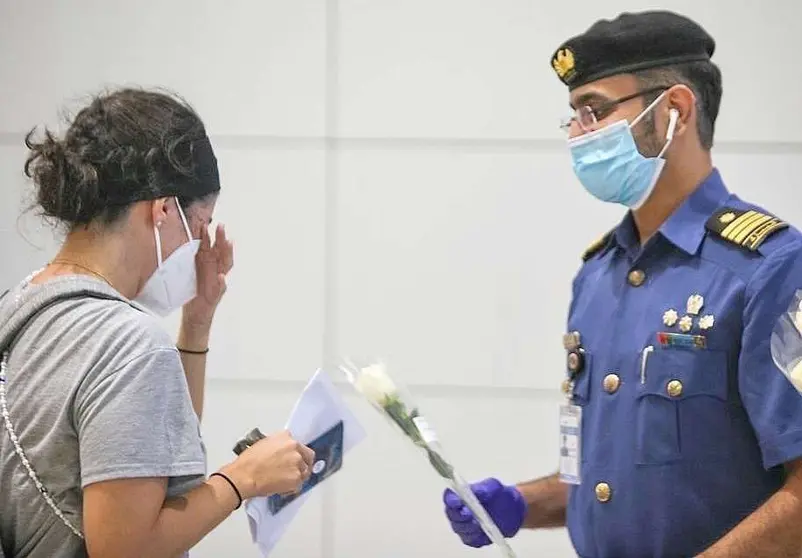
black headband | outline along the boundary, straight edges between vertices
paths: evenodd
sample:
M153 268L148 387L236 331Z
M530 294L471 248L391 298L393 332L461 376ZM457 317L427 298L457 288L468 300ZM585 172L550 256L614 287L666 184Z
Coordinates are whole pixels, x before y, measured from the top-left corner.
M220 191L219 171L216 157L210 141L208 137L204 136L203 138L192 143L190 148L191 156L194 166L195 181L186 181L185 187L187 191L183 192L183 196L199 198Z
M199 199L219 191L220 187L219 171L216 157L209 138L206 136L190 142L187 147L192 173L191 177L174 171L173 166L166 160L159 165L166 175L173 175L172 179L168 179L167 184L163 184L157 189L150 187L141 188L141 184L137 185L115 181L108 183L107 201L108 205L120 206L142 201L152 200L164 197L175 197L193 199Z

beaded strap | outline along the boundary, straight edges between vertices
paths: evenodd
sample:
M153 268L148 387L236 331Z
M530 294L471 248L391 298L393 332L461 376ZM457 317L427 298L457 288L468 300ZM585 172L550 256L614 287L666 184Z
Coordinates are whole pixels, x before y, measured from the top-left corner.
M81 539L85 538L80 530L71 523L54 501L34 470L21 445L12 423L8 409L6 395L7 371L9 352L4 352L0 361L0 410L5 428L12 442L15 452L20 459L29 476L42 496L58 518L67 526L74 535ZM35 275L41 271L41 269L28 276L22 283L20 290L15 299L15 304L19 304L21 297L21 290L27 286Z
M10 417L8 413L8 405L6 401L6 369L8 366L8 353L6 352L0 362L0 412L3 416L3 422L14 446L14 450L19 457L23 467L28 471L28 475L36 486L42 496L58 517L79 539L83 539L84 537L80 530L71 523L50 496L50 494L40 480L27 457L21 446Z
M6 396L6 377L8 358L8 352L4 352L0 364L0 412L2 415L5 428L9 435L15 450L28 474L40 493L59 519L79 538L83 539L84 537L80 530L71 523L53 500L46 488L42 483L32 467L25 453L22 448L17 435L13 427L8 410Z

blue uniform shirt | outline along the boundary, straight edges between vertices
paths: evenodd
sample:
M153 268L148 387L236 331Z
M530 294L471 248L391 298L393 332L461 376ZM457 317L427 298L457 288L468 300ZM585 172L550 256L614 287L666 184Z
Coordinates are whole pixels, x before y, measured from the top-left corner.
M802 284L802 235L792 227L778 228L757 245L747 246L746 236L769 229L747 225L768 220L768 216L738 219L745 210L763 211L729 193L715 170L642 248L629 214L586 261L575 278L567 331L578 332L585 362L573 385L573 402L582 407L581 485L571 487L566 521L577 553L584 558L694 556L715 542L767 500L784 482L783 464L802 456L802 398L771 360L770 337L775 323ZM709 230L705 225L716 220L731 225L728 231Z

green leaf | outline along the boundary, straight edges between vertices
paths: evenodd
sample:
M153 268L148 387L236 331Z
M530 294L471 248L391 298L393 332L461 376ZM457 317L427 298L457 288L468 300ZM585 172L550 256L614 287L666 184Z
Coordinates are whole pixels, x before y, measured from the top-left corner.
M430 462L437 472L443 477L450 480L454 480L454 472L452 467L436 452L428 448L427 449Z

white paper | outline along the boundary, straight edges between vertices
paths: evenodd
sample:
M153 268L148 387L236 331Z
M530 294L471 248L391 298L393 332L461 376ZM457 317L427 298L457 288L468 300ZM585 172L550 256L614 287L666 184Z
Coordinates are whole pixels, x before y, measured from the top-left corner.
M323 434L337 423L343 420L343 467L347 467L346 454L365 438L365 430L344 402L338 390L324 370L318 370L307 385L295 405L286 426L295 439L306 444ZM265 557L271 552L302 505L311 497L319 497L320 488L315 487L285 507L274 516L268 511L268 498L260 497L249 500L244 505L248 518L253 542L258 546ZM330 479L323 480L321 484L338 477L336 472Z

